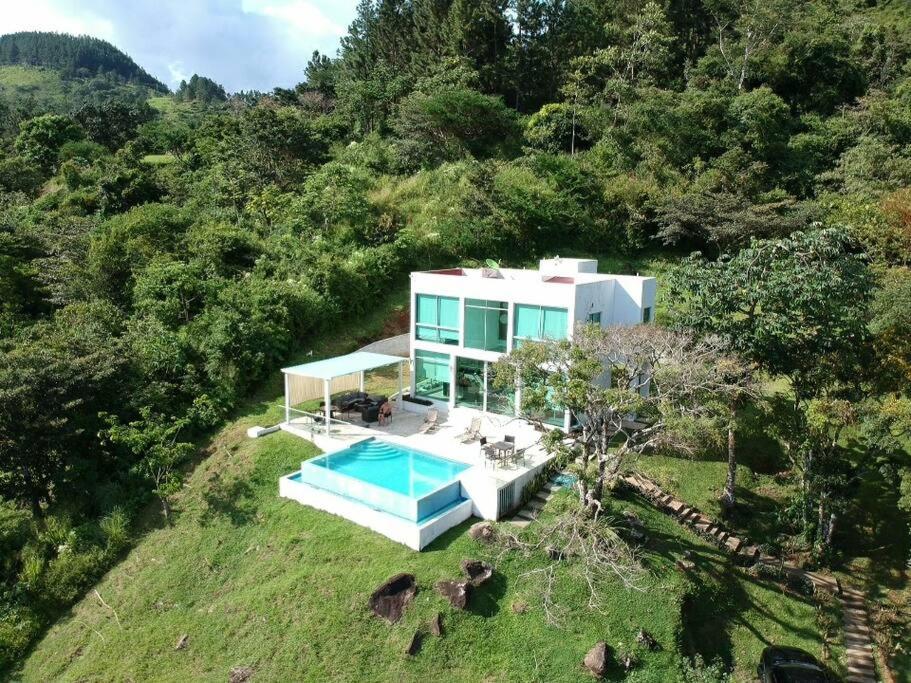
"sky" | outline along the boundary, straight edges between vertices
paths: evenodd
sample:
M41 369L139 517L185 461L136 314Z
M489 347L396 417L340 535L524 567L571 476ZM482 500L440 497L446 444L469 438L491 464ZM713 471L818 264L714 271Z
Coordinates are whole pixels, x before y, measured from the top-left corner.
M39 30L91 35L109 41L132 57L145 70L172 88L195 73L213 78L229 91L252 90L268 91L275 87L290 87L304 79L304 68L314 49L334 56L341 37L354 16L357 0L0 0L0 34L26 30Z

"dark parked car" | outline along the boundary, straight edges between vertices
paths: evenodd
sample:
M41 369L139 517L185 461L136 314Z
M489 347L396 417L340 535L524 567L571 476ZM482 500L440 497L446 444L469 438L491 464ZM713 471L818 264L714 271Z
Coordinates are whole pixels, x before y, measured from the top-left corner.
M830 683L834 680L816 658L801 649L790 647L769 646L763 650L758 668L759 679L763 683Z

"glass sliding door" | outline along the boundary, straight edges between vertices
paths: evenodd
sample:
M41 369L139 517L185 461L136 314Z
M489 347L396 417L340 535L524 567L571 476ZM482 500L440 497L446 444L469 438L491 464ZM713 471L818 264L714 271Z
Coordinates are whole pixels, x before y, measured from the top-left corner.
M508 319L508 308L506 302L477 299L466 299L464 319L465 335L465 347L500 352L505 352L507 347Z
M448 401L450 394L450 371L449 364L450 356L446 354L420 350L415 352L415 385L413 393L415 397L444 401Z
M455 345L459 344L459 302L458 298L421 294L417 294L415 303L416 321L415 335L417 339L445 344Z
M483 408L484 374L484 361L458 357L456 361L456 406L479 409Z

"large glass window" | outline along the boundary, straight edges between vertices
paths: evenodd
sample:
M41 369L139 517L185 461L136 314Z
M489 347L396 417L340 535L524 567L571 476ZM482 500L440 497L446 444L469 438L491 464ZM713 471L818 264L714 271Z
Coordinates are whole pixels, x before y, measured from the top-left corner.
M459 340L459 306L457 298L422 294L417 294L416 299L416 339L446 344L458 345Z
M493 413L504 415L515 415L515 392L513 388L499 389L494 386L494 372L491 363L488 367L487 390L487 411Z
M517 347L524 341L561 340L567 338L568 316L567 309L518 304L515 306L514 341Z
M450 356L446 354L420 350L415 352L415 385L413 393L416 397L448 401L450 393L450 373L449 364Z
M508 315L506 302L475 299L466 299L464 323L465 331L465 347L501 352L505 352L507 347Z
M484 375L484 362L477 360L459 357L456 364L456 405L478 409L483 407Z

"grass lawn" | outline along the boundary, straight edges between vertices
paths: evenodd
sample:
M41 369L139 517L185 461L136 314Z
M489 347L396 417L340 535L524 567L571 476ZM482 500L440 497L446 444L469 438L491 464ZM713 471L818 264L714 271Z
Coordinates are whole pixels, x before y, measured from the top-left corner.
M478 545L464 534L470 521L448 532L420 554L349 522L277 497L277 479L317 452L309 442L280 432L254 441L244 435L248 426L274 424L282 418L280 378L276 377L237 412L232 421L206 445L175 505L175 520L164 527L155 513L131 552L45 634L13 676L22 680L224 680L233 666L252 666L258 680L381 680L426 681L438 676L452 681L587 681L579 662L595 641L604 640L618 651L635 650L642 661L628 676L615 667L612 680L657 681L680 680L683 657L698 653L733 669L735 681L751 681L760 651L768 643L797 645L821 657L825 652L813 602L775 582L754 579L728 563L727 556L638 499L619 494L609 502L614 514L629 508L642 519L650 538L640 557L647 571L636 591L612 581L603 587L606 599L600 612L588 609L588 591L579 579L564 573L556 584L556 600L565 609L559 627L548 624L540 601L541 579L527 573L545 565L545 557L525 558ZM390 319L407 310L407 290L399 290L382 306L345 328L303 345L297 362L346 352L388 332ZM475 596L468 612L454 612L431 588L436 580L458 576L460 560L471 556L489 560L498 567L496 578ZM401 623L390 627L368 612L367 597L380 582L401 570L416 574L419 594ZM443 613L444 638L427 638L416 658L403 655L413 632L439 611ZM651 631L663 648L655 653L636 649L634 638L639 627ZM697 570L687 575L673 566L686 550L692 554ZM380 387L391 380L380 373L370 380ZM181 651L174 646L183 634L190 638ZM522 614L512 608L522 602L529 606Z
M280 409L266 400L254 413L230 425L211 443L211 454L195 469L179 499L175 524L149 532L128 556L95 587L109 608L92 591L52 628L27 659L19 675L25 681L102 679L167 680L223 680L232 666L253 666L259 680L424 680L444 672L448 680L589 680L577 666L588 647L601 638L618 649L633 648L637 628L648 628L664 647L657 653L641 653L643 663L627 680L662 681L678 679L680 649L706 652L736 666L738 680L748 680L764 642L786 642L821 652L812 604L772 583L754 582L727 565L725 556L635 499L615 501L618 508L631 508L644 520L652 538L642 558L649 571L638 591L611 584L603 614L587 610L587 593L580 582L565 577L556 587L560 603L568 609L560 629L548 625L539 603L540 581L521 574L541 566L544 558L499 557L467 538L464 523L418 554L344 520L277 497L277 478L317 452L308 442L281 432L255 441L244 438L245 427L280 420ZM460 559L479 556L493 561L501 572L489 588L478 594L470 612L453 612L432 589L433 581L456 576ZM365 605L372 588L399 570L415 572L421 591L402 623L390 627L372 616ZM444 614L445 637L427 639L419 656L408 659L402 654L414 630L439 610ZM692 551L700 570L691 578L673 569L673 562L685 550ZM189 635L189 646L179 651L173 647L182 634ZM511 606L522 601L531 607L525 614L515 614ZM685 628L699 637L679 639Z

